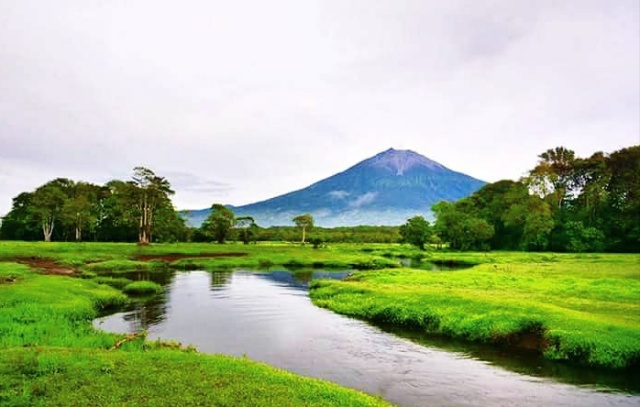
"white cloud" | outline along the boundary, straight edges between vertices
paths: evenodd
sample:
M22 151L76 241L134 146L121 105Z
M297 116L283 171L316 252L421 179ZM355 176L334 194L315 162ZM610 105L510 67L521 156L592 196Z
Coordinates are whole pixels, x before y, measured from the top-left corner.
M357 208L368 205L374 201L377 195L377 192L368 192L358 197L354 200L349 203L349 206L353 208Z
M347 191L340 190L337 190L329 192L329 196L334 199L341 200L347 198L350 193Z
M12 197L58 175L97 182L114 176L129 177L132 167L143 164L168 177L177 191L175 202L181 208L207 207L213 202L245 204L304 187L390 147L413 149L453 169L487 181L518 177L535 164L537 153L562 144L585 156L597 150L610 151L640 142L640 26L640 7L636 0L492 1L310 1L232 2L193 0L180 2L142 0L98 2L67 0L53 2L0 0L0 169L20 178L0 178L0 214L9 210ZM181 173L199 181L192 184L170 174Z

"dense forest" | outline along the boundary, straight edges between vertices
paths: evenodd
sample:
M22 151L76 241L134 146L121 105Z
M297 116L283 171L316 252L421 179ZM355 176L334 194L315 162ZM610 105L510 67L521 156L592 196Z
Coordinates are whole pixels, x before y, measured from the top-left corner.
M601 251L640 252L640 146L633 146L613 152L609 155L599 152L588 158L578 158L573 151L562 147L548 150L540 155L538 164L524 178L517 182L506 180L486 185L470 196L455 202L438 202L432 209L436 218L433 232L452 248L464 250L501 249L539 251L597 252Z
M563 147L548 150L539 155L538 165L519 181L504 180L488 184L470 196L455 202L442 201L431 207L436 220L432 226L419 215L400 227L386 226L370 226L327 228L314 227L312 215L306 214L295 218L307 220L304 224L292 220L292 226L262 228L250 217L236 217L231 210L220 204L214 204L209 218L198 228L188 228L182 215L175 210L170 198L173 193L169 181L146 168L136 167L131 180L112 180L104 186L61 178L52 180L30 192L23 192L14 198L12 209L3 219L0 228L0 239L15 240L99 241L148 242L202 241L292 241L301 240L301 231L308 236L308 241L317 245L321 242L388 243L403 241L416 243L421 247L428 243L444 245L457 250L481 250L498 249L540 251L546 250L575 252L592 251L640 252L640 146L633 146L607 154L598 152L587 158L576 157L574 152Z

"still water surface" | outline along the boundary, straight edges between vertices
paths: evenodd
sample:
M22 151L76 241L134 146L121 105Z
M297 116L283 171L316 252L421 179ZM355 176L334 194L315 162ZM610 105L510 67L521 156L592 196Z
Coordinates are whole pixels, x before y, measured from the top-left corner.
M303 375L322 378L384 398L401 406L633 406L640 406L640 395L634 378L623 375L613 377L592 373L582 376L579 369L549 367L533 355L505 356L501 352L446 341L439 343L419 335L400 332L390 333L361 321L348 318L314 306L308 296L308 282L313 278L343 278L347 273L323 272L289 273L284 271L263 273L245 271L215 272L192 271L167 274L153 278L166 287L165 293L138 303L133 309L96 320L94 325L108 331L123 333L148 329L149 339L164 338L195 345L201 352L246 356ZM581 385L562 383L557 380L573 382ZM621 389L637 395L620 393Z

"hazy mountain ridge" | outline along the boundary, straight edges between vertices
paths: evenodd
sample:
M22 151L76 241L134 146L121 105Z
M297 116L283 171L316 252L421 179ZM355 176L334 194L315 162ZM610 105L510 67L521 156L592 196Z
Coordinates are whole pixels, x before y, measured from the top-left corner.
M238 207L231 207L237 216L252 216L260 226L285 225L292 225L291 219L295 216L304 213L311 213L319 226L386 225L398 225L404 223L408 217L419 215L429 216L431 205L441 200L453 201L469 195L481 187L484 182L464 174L453 171L430 159L410 150L401 150L389 149L370 158L360 162L344 171L299 190L288 193L266 200ZM188 219L190 224L199 225L209 213L209 209L189 211Z

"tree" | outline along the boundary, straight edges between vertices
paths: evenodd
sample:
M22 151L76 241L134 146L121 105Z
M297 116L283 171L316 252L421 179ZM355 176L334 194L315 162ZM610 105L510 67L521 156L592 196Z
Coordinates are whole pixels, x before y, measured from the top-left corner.
M211 212L207 218L202 224L201 228L206 235L211 237L219 243L224 243L228 237L231 230L235 223L235 215L230 209L223 205L217 203L212 205Z
M640 251L640 144L613 152L607 162L607 168L612 177L606 188L608 196L607 214L606 215L609 232L608 234L611 241L611 249L617 251Z
M40 224L45 242L50 242L53 231L57 220L59 220L63 207L67 198L60 185L53 180L35 190L30 203L30 213L34 220Z
M187 241L188 231L185 220L174 208L170 201L166 201L157 207L156 211L152 238L156 241L169 242Z
M556 147L545 152L539 155L539 160L538 164L529 174L528 183L533 192L544 198L548 199L554 208L560 208L571 191L570 190L574 167L575 157L575 152L564 147Z
M0 227L0 239L15 240L38 240L41 236L40 225L31 217L31 203L34 194L31 192L23 192L13 198L12 209L4 218Z
M604 247L604 234L599 230L593 227L585 227L581 221L567 221L563 226L556 240L556 246L554 250L573 252L595 252L602 251Z
M314 225L314 220L311 214L303 214L295 217L291 220L296 224L296 226L300 228L302 232L302 238L301 243L304 244L306 237L306 229L312 229Z
M518 202L513 204L503 216L505 225L513 227L518 227L522 229L522 235L520 239L520 248L524 250L545 250L549 245L550 239L550 235L554 227L554 222L551 209L551 204L536 195L530 195Z
M608 199L607 187L611 182L611 170L606 166L609 160L607 156L601 152L597 152L587 159L577 159L574 164L573 188L578 194L573 203L577 218L589 227L601 227L603 222L603 216L606 211L606 206Z
M97 240L104 241L117 241L132 242L139 241L140 234L139 227L139 220L140 218L138 205L139 201L138 197L139 193L138 189L134 183L120 180L112 180L101 189L98 204L97 227L96 234Z
M171 189L170 184L166 178L157 176L153 171L144 167L134 167L133 183L137 188L136 194L139 220L139 244L149 244L151 240L153 230L154 216L158 207L170 201L169 196L175 193Z
M436 220L434 228L442 240L449 242L449 247L453 249L464 250L484 250L489 248L489 242L494 234L494 228L485 220L479 217L474 213L478 210L473 206L473 201L467 197L454 203L443 201L438 202L432 206L432 210L436 215Z
M253 217L249 216L240 217L236 218L235 223L235 227L242 231L242 240L244 244L248 244L253 234L252 232L257 226Z
M61 217L64 225L70 226L74 230L75 241L82 241L82 233L84 229L89 228L94 225L97 219L96 208L98 197L98 193L99 187L95 185L83 182L78 182L69 187L71 195L66 201L62 209Z
M430 240L432 233L429 222L423 216L416 216L407 220L407 221L404 225L400 226L400 234L403 241L411 244L417 247L421 250L424 250L424 245Z
M487 184L471 195L470 199L473 203L475 216L485 220L493 227L495 232L490 244L492 249L515 249L519 247L519 242L522 235L522 227L517 225L505 225L504 216L512 206L520 203L529 199L529 193L527 187L522 183L509 180L503 180L491 184Z

